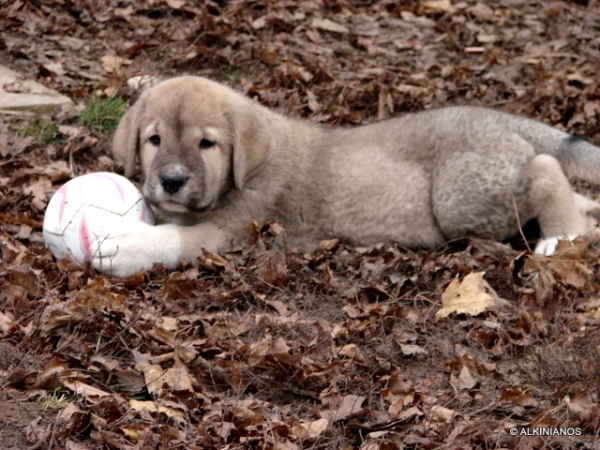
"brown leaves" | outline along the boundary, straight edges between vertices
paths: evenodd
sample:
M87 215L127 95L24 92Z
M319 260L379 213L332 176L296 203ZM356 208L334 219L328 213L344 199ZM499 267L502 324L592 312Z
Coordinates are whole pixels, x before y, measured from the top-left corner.
M534 398L530 391L522 391L519 389L514 389L507 388L502 391L500 396L500 400L509 402L519 406L526 407L534 407L539 405L539 401Z
M24 336L28 345L53 345L54 355L43 368L30 361L27 371L9 362L4 370L7 387L60 392L61 433L71 439L83 428L91 429L87 442L124 448L156 437L164 427L172 427L164 439L207 447L248 442L275 442L283 449L334 442L342 426L347 439L363 442L353 430L361 430L365 446L379 447L391 433L404 432L409 442L439 443L438 434L468 440L505 439L504 429L515 422L529 423L549 409L542 396L527 385L547 386L554 376L559 387L569 380L596 380L600 335L561 329L561 341L543 341L560 330L565 317L558 307L546 309L550 299L562 306L569 295L593 292L595 273L579 253L553 258L524 255L500 245L474 239L462 251L407 253L393 247L353 248L335 240L323 242L313 254L285 247L285 231L274 223L252 227L253 244L224 256L206 252L199 265L176 272L156 271L125 284L84 272L66 272L69 276L56 280L49 291L33 285L39 272L25 263L3 279L31 287L10 293L13 302L40 302L34 326L28 323L25 308L0 310L0 330L7 337ZM562 419L594 430L598 401L594 394L563 400ZM435 304L449 300L460 303L444 321L434 321ZM500 301L495 286L511 298L500 307L473 309L466 305ZM32 440L48 436L50 424L32 423ZM544 372L558 349L564 353L557 362L564 371ZM497 417L489 430L480 417ZM593 308L593 300L578 307L583 312ZM424 423L430 431L422 437Z
M443 318L447 317L451 314L466 314L476 316L489 309L500 306L501 300L493 289L483 278L484 272L470 273L460 283L456 277L446 289L442 295L442 308L436 312L436 318Z
M328 405L329 409L319 412L321 416L331 423L341 420L345 420L362 412L363 410L362 405L366 399L364 396L348 395L335 401L329 398Z
M201 267L165 274L161 285L152 280L139 280L126 287L114 285L102 277L88 279L79 291L59 301L50 298L40 318L40 336L60 336L59 347L76 346L62 354L94 369L88 374L70 367L71 363L57 359L42 371L11 378L11 386L29 385L50 390L58 388L79 398L77 409L64 433L77 429L76 422L91 421L95 442L139 442L146 438L139 427L139 421L187 423L191 420L201 424L203 446L249 439L260 441L274 439L283 447L326 442L339 422L369 430L368 445L376 445L390 429L417 430L425 420L432 431L468 436L479 416L470 416L468 405L475 403L483 416L498 408L520 418L543 413L545 406L533 392L519 386L519 379L533 380L531 371L544 370L542 365L517 370L506 352L547 334L558 311L548 314L543 303L529 302L537 292L528 286L544 276L566 294L594 288L591 284L573 282L565 267L549 258L526 256L475 239L467 249L443 255L404 253L392 248L351 249L337 241L324 242L313 255L278 249L286 234L272 223L257 229L252 247L225 257L206 252ZM436 337L440 332L429 308L410 295L416 289L443 300L452 289L438 289L439 284L451 285L452 274L456 288L450 298L497 298L492 282L505 289L506 280L514 279L513 300L474 316L468 313L454 315L444 321L446 346ZM584 426L593 427L594 397L576 398L569 411ZM110 430L108 415L89 411L110 401L112 412L130 424L117 432ZM263 267L279 260L288 275L278 286ZM590 377L594 370L584 351L575 361L583 369L578 377ZM135 350L120 362L111 357L124 340ZM432 358L446 357L446 374L432 369ZM314 295L341 300L335 305L313 302ZM302 414L294 405L307 399L312 407ZM507 415L494 429L513 424ZM486 266L489 282L483 280L482 263ZM520 310L519 297L527 307L527 313ZM272 429L263 427L265 419L274 424ZM41 291L32 290L29 295L41 295ZM531 353L523 363L531 365ZM456 278L455 271L468 274ZM495 386L506 386L499 394ZM511 255L513 265L504 263ZM7 333L21 332L13 327ZM248 390L261 394L248 396Z

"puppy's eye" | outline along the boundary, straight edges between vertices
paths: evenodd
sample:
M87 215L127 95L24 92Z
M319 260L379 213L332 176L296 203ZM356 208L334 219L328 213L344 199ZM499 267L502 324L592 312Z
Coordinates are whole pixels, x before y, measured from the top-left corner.
M214 140L206 139L205 138L200 141L199 146L200 149L207 149L213 147L215 144Z
M160 145L161 141L161 139L159 135L153 135L149 137L149 141L154 145L156 146Z

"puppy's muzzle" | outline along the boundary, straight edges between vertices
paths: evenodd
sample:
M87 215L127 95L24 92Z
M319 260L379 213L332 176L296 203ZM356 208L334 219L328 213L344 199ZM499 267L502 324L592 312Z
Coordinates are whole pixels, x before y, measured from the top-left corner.
M161 184L165 192L171 195L177 193L185 184L187 180L183 175L179 174L166 174L161 177Z
M167 194L172 195L178 193L185 185L188 179L180 165L168 165L165 169L160 176L160 182L163 189Z

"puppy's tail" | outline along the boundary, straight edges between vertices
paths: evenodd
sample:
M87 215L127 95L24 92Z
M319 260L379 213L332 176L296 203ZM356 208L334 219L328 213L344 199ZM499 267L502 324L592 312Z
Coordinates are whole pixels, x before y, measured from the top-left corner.
M567 133L540 122L504 114L493 118L498 122L505 121L505 126L518 134L531 144L538 154L548 154L553 156L557 159L568 176L582 179L595 184L600 184L600 147L594 145L585 139L571 135Z
M595 146L585 139L571 135L567 135L560 140L558 147L554 152L548 152L557 158L560 162L567 175L583 179L596 184L600 183L600 147Z

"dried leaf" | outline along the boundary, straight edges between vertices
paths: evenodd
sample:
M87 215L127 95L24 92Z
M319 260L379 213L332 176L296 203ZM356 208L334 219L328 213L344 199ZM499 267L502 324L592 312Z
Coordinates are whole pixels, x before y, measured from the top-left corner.
M400 348L403 354L408 356L421 354L424 355L428 355L428 352L423 348L417 345L407 344L400 344Z
M456 414L454 410L443 407L438 405L434 405L430 410L430 414L433 420L440 422L450 422Z
M154 401L141 401L132 399L128 402L130 407L134 410L139 412L146 411L153 413L164 413L169 417L183 423L186 421L186 417L185 413L181 410L169 407Z
M343 420L362 411L362 403L365 401L366 397L353 395L348 395L343 397L339 406L320 412L321 417L332 423L339 420Z
M183 8L185 6L186 2L186 0L165 0L167 4L170 8L178 10Z
M534 398L530 391L523 391L519 389L515 388L505 388L501 393L500 400L504 401L508 401L522 407L534 407L538 406L539 402Z
M110 396L110 393L102 390L90 385L77 380L62 379L62 384L67 388L76 393L76 394L85 398L89 401L93 403L97 403L104 397Z
M142 372L146 383L146 387L149 393L152 393L158 390L162 389L163 385L167 383L166 372L163 368L158 365L141 362L135 365L135 369Z
M347 344L341 348L338 352L338 356L345 356L349 358L357 361L364 364L365 359L363 354L360 349L356 344Z
M463 367L458 377L451 373L450 383L456 391L465 390L470 390L476 386L477 382L473 378L470 372L466 366Z
M164 375L165 382L167 383L168 387L174 391L182 391L193 392L193 381L186 367L181 363L177 363L175 367L169 368Z
M404 421L408 421L408 420L416 417L420 417L424 415L422 410L419 408L415 406L414 406L402 411L397 415L397 419Z
M422 2L422 5L425 10L429 12L452 12L454 9L450 0L427 0Z
M51 186L50 179L42 178L23 189L24 194L27 195L32 196L31 204L38 210L44 210L49 200L46 193L50 190Z
M104 70L109 73L116 73L120 70L122 65L129 65L133 62L131 60L114 55L105 55L100 58Z
M321 435L325 431L329 425L329 421L324 418L313 421L305 422L296 422L292 427L291 431L298 439L302 440L310 438L314 439Z
M9 334L16 330L17 326L15 322L9 317L4 314L5 313L0 312L0 332L3 334Z
M345 34L349 33L349 29L343 25L337 23L328 19L320 19L316 18L312 20L311 26L318 29L331 32Z
M573 397L568 400L567 405L568 411L575 416L585 421L589 420L593 418L599 418L598 414L600 413L600 405L594 400L593 395L589 392L578 392Z
M436 312L436 319L448 317L453 314L465 314L475 316L499 305L500 301L499 297L490 285L483 278L485 272L474 272L464 277L461 283L457 276L448 286L442 295L442 308Z

